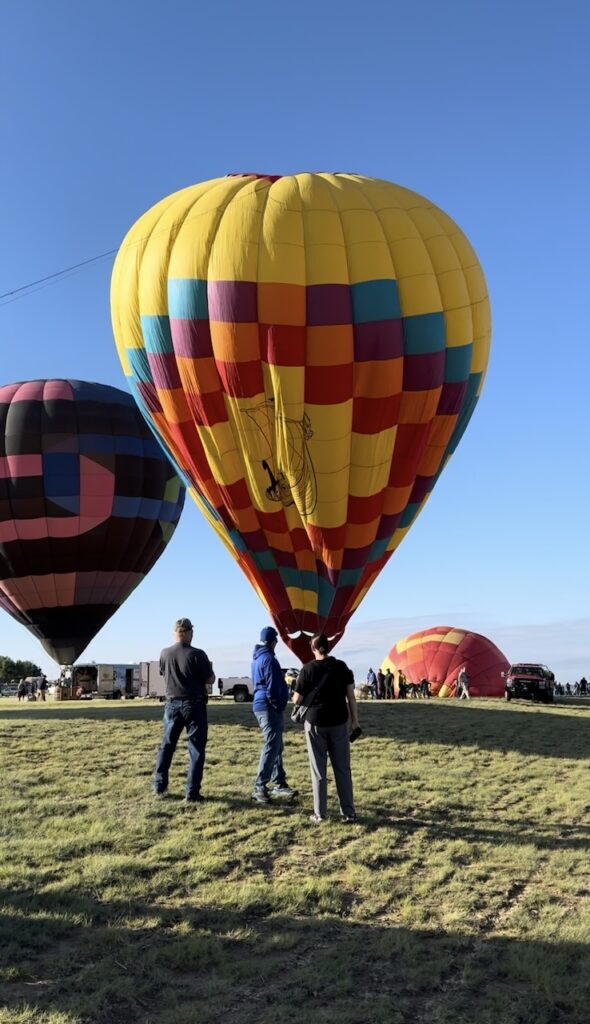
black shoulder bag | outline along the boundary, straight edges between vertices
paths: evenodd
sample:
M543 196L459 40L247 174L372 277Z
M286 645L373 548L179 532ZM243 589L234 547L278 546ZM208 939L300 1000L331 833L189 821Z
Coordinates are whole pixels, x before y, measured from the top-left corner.
M290 717L293 722L299 723L304 722L308 711L330 677L330 671L326 675L322 680L301 703L299 703L294 707Z

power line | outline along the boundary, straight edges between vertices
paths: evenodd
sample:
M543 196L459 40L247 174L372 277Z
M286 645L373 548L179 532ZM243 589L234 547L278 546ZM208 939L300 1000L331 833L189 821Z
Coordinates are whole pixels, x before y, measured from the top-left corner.
M113 255L119 250L115 248L113 249L56 272L4 293L0 294L0 300L7 299L22 293L51 280L61 277L95 262Z

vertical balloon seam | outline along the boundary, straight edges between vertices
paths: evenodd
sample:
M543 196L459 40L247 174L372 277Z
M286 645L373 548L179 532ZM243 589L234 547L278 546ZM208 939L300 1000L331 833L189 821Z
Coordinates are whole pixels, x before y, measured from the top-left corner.
M394 255L389 244L384 226L378 211L375 207L371 197L370 188L365 192L360 181L351 178L351 185L362 195L365 202L372 212L375 220L381 232L386 249L389 255L392 276L391 280L397 281L397 273ZM378 522L375 533L375 539L379 536L379 532L383 519L392 466L394 462L399 422L395 427L395 433L389 463L388 482L383 490ZM368 586L363 594L364 585L368 583L368 579L362 579L351 597L350 606L350 614L358 608L368 592ZM387 553L383 566L387 563L391 554ZM391 543L397 529L397 526L388 542ZM404 360L404 356L402 352L402 367Z
M299 528L304 530L308 539L308 544L315 558L315 554L311 545L305 524L296 501L292 515L297 514L299 525L292 528L289 523L285 509L280 510L285 524L286 530L289 536L292 554L299 585L299 589L303 595L305 589L309 589L304 579L300 563L296 556L293 532ZM286 633L303 633L303 609L300 615L295 616L295 629L288 630L283 627ZM301 227L303 237L305 240L305 220L300 190L298 185L297 176L293 176L299 193L300 203ZM307 327L305 333L305 345L302 404L305 412L305 375L307 347ZM259 247L257 270L257 292L261 281L259 269L260 265L260 249ZM319 582L317 576L314 582L316 598L319 607ZM264 218L261 217L259 245L263 245L263 232ZM267 194L267 201L265 205L265 211L271 196L276 183L272 183ZM263 531L270 548L271 547L266 530ZM305 262L305 243L303 249L303 257ZM287 598L287 587L283 584L284 590ZM289 610L286 606L286 614L289 615ZM275 419L275 431L276 429L276 417ZM269 605L268 610L272 614Z
M261 514L264 510L258 508L254 497L251 477L247 470L248 439L243 426L242 418L244 411L239 404L235 410L231 401L227 401L223 391L228 420L237 453L241 456L244 467L243 480L250 499L256 530L262 532L268 544L268 539L261 520ZM258 210L258 230L256 262L259 267L264 214L272 187L272 183L267 181L255 182L252 191L244 195L246 186L252 183L252 179L244 179L240 190L232 199L240 198L242 202L253 202L257 207L259 193L265 191L262 208ZM261 348L260 332L258 329L258 349L261 366L260 382L266 399L267 380L264 373L263 354ZM253 575L258 575L254 560L247 552L241 552ZM239 517L236 510L231 512L234 527L241 535L243 531L239 525ZM256 322L259 326L259 295L257 286L255 295L256 307ZM270 614L269 601L265 598L262 602ZM259 274L257 268L255 284L259 284ZM264 570L260 570L262 579Z
M295 174L294 183L299 199L299 210L301 221L301 229L303 241L303 266L304 272L303 277L305 291L307 295L309 269L308 264L308 253L306 241L308 232L307 228L306 205L302 192L300 174ZM305 532L309 549L313 558L316 569L316 577L313 582L317 612L318 629L322 632L322 621L319 617L320 599L320 569L317 556L316 539L310 537L307 528ZM298 628L300 635L304 635L306 631L305 593L305 582L298 567L301 581L302 609L297 609L294 618L297 629L293 630L295 634ZM305 323L305 358L307 361L307 354L309 346L307 306L306 300ZM306 383L304 381L304 414L307 414ZM305 360L304 367L308 364ZM304 376L307 376L304 368Z
M326 193L329 199L329 207L336 213L340 228L340 237L347 269L348 289L350 295L350 269L348 257L346 234L340 208L329 182L324 179L322 175L318 175L318 183L320 183L320 189ZM348 508L352 467L350 449L348 454L345 521L344 525L345 533L348 525ZM342 568L337 570L336 581L328 615L329 618L334 618L333 610L336 597L341 586ZM348 427L346 433L352 432L352 405L353 399L351 395L349 419ZM346 612L346 605L339 614L335 632L339 629L340 623ZM326 619L321 618L320 623L320 631L324 631ZM310 210L310 216L313 216L313 206ZM319 607L319 585L318 587L318 609ZM343 548L346 542L343 538Z
M346 265L348 290L351 304L351 326L353 337L352 367L353 371L352 390L350 408L350 423L351 445L348 455L348 472L346 488L346 510L345 531L343 543L345 549L348 531L351 484L353 473L352 450L352 439L354 419L354 317L352 310L351 272L348 247L349 241L340 203L338 201L338 191L334 197L328 182L323 181L323 186L330 196L330 200L337 211L341 234ZM352 602L358 591L367 567L366 563L362 570L361 575L339 615L338 622L338 629L343 619L346 622L349 615ZM339 571L339 578L334 597L339 589L341 575Z

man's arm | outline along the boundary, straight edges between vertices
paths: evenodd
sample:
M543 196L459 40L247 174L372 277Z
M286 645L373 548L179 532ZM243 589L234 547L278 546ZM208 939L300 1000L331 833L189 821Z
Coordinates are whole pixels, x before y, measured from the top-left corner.
M351 720L352 729L359 727L358 710L354 689L354 682L347 684L346 698L349 704Z

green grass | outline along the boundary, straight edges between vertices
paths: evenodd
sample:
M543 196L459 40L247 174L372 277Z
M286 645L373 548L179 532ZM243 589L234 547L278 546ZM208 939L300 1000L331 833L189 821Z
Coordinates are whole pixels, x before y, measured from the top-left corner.
M186 754L181 743L172 770L170 798L156 802L148 789L161 730L162 705L100 703L24 705L5 699L0 704L0 1024L276 1024L307 1019L317 1024L586 1024L590 1018L590 837L588 795L590 713L583 707L540 707L487 701L362 704L360 717L367 736L353 746L353 771L360 824L345 827L338 821L331 787L332 820L319 827L309 824L310 788L302 731L288 723L285 758L290 783L302 791L298 804L260 807L249 800L261 740L250 708L212 702L204 805L186 807L182 801Z

